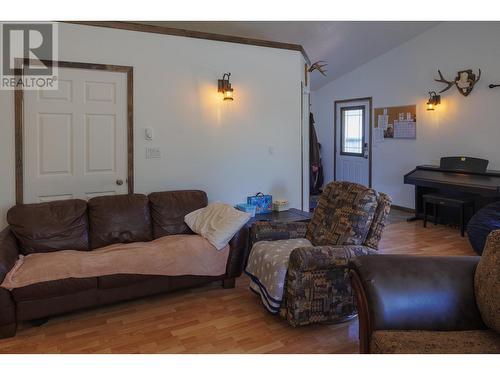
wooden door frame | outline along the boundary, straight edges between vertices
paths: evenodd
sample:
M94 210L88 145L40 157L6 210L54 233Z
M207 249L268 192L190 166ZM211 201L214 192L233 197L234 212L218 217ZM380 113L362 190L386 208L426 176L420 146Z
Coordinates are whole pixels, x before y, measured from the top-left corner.
M334 101L334 138L333 136L334 146L334 181L336 181L336 173L337 163L336 159L337 149L337 106L340 104L356 101L368 101L369 105L369 136L368 134L369 143L369 173L368 180L370 189L372 186L372 122L373 110L372 97L361 97L357 98L338 100Z
M131 66L77 62L46 60L40 60L47 66L56 66L62 68L70 68L96 70L125 73L127 76L127 173L128 193L133 195L134 189L134 163L133 140L133 67ZM21 85L15 89L15 98L14 102L15 112L15 184L16 204L22 204L24 196L24 147L23 143L24 139L24 112L23 89ZM22 75L22 67L16 70L16 82Z

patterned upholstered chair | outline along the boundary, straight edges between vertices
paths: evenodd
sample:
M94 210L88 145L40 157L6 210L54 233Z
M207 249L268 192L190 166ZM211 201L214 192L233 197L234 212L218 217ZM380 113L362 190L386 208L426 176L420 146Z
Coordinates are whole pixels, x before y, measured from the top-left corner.
M391 201L387 195L361 185L347 182L332 182L326 186L309 223L274 223L256 222L252 228L252 248L246 270L251 279L251 289L259 295L267 309L273 313L278 313L294 326L323 322L340 322L356 316L355 302L348 275L347 264L351 258L376 252L390 207Z

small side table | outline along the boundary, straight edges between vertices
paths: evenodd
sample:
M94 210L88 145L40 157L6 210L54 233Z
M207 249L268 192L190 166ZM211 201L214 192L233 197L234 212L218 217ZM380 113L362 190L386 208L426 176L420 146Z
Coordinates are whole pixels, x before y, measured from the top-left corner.
M286 211L279 211L281 212L272 211L271 213L263 214L257 214L246 223L249 229L249 233L247 257L252 246L252 224L259 221L262 221L274 223L304 222L308 222L312 217L312 213L293 208L291 208ZM245 269L247 259L245 259Z
M291 208L286 211L279 211L281 212L272 211L271 213L263 214L257 214L252 218L248 221L247 225L251 227L254 222L260 221L264 221L273 223L280 222L308 222L312 217L312 213L293 208Z

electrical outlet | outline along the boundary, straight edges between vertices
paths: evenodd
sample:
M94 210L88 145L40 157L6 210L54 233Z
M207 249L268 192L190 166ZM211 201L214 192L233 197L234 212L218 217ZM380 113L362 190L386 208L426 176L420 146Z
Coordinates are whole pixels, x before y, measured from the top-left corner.
M161 157L160 147L155 147L151 148L150 147L146 148L146 159L160 159Z

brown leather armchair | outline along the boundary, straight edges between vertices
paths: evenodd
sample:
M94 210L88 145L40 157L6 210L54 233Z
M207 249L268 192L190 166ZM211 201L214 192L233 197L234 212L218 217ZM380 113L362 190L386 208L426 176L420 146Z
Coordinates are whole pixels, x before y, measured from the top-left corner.
M352 285L355 290L359 317L360 352L384 354L395 353L500 353L500 252L500 230L490 234L482 257L453 257L388 255L366 256L353 259L349 264Z

